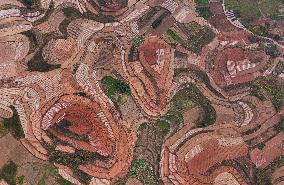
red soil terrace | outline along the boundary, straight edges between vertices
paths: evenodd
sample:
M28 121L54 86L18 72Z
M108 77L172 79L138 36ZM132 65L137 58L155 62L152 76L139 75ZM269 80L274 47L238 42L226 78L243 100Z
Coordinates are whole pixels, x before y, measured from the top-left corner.
M116 120L109 112L108 108L104 105L94 102L89 99L82 97L70 95L62 97L59 101L59 103L64 103L68 105L67 107L63 108L53 116L51 124L46 131L57 137L61 141L66 142L76 149L99 154L107 158L107 160L101 161L99 159L93 163L88 163L79 165L79 169L93 177L111 179L119 178L121 175L126 173L129 166L130 166L132 158L132 149L131 132L124 127L124 123L120 120ZM88 136L88 141L78 138L78 136ZM62 123L62 119L67 122ZM67 130L67 132L61 129L63 128ZM75 136L71 135L75 133Z
M168 104L168 93L173 77L173 52L169 45L163 40L156 36L150 36L146 37L142 45L138 47L139 57L139 61L131 62L126 62L128 72L131 76L130 83L133 89L135 98L143 109L156 115L160 115ZM160 94L158 93L163 92Z

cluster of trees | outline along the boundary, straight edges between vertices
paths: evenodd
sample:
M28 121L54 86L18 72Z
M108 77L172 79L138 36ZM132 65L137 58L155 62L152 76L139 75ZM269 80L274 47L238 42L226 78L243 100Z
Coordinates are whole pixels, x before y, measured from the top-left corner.
M102 156L97 155L99 154L84 151L78 150L76 150L74 154L65 153L58 151L52 151L50 154L49 158L49 162L53 164L53 163L62 164L68 166L72 170L74 174L78 179L80 181L84 184L89 184L89 183L91 180L91 176L78 169L78 166L82 164L90 163L94 163L96 159L97 159Z
M25 137L24 132L22 128L19 116L17 111L13 106L9 107L13 110L13 116L10 118L4 118L3 123L4 127L12 134L12 136L18 140Z
M115 103L119 104L123 102L123 96L126 95L130 95L130 89L129 85L124 82L114 78L111 76L106 76L102 78L101 83L104 90L107 96Z
M210 9L208 0L195 0L197 13L199 13L200 16L206 19L208 19L213 16L213 14Z
M142 184L148 185L152 185L156 184L156 181L153 169L151 165L146 161L141 159L137 159L133 160L130 168L128 176L130 177L134 177L144 183Z
M12 161L9 161L8 163L3 166L0 170L0 179L4 179L9 185L17 185L17 183L18 185L16 176L17 172L17 168L18 168L16 164Z
M255 172L254 179L254 183L252 184L259 185L273 185L272 180L272 174L275 170L283 165L284 161L284 157L283 155L278 157L275 160L266 167L264 168L257 168Z
M28 8L32 8L36 6L40 6L40 0L21 0L23 4L25 4Z
M176 32L171 29L167 29L166 33L169 37L173 39L176 44L178 43L186 49L195 53L200 53L203 47L208 44L214 39L215 35L213 31L210 28L201 26L196 23L192 23L188 24L185 24L183 25L185 29L189 30L190 34L188 36L186 40L182 39Z
M172 105L173 105L171 109L167 115L168 118L175 119L176 122L181 122L179 121L183 120L183 116L182 116L184 112L196 106L198 106L202 108L203 112L196 124L196 127L206 127L214 123L216 119L216 112L215 110L208 99L199 91L197 87L190 83L190 87L185 88L180 91L173 97L172 101Z
M139 60L139 55L138 50L137 50L140 45L141 45L144 40L144 37L142 36L137 37L133 38L132 43L128 57L128 61L130 62Z
M256 96L261 100L263 100L266 98L262 95L261 90L262 90L266 91L274 106L277 112L279 112L284 102L284 87L282 83L280 82L275 81L275 79L273 76L270 76L266 77L260 77L252 83L252 90L253 88L252 94Z

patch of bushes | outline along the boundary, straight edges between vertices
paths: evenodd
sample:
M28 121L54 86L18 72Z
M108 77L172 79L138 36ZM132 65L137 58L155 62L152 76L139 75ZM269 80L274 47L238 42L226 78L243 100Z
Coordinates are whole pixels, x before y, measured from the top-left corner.
M14 107L10 107L13 111L13 116L10 118L4 118L3 123L4 127L12 134L12 136L18 140L25 137L24 132L22 128L22 127L19 116L17 111Z
M261 150L265 147L265 144L263 143L259 143L258 145L257 143L257 148Z
M258 25L253 27L252 26L251 30L254 34L265 37L268 36L269 32L268 30L268 26Z
M260 168L257 168L255 174L256 172L255 177L255 181L254 185L272 185L272 174L265 170Z
M191 84L190 85L190 86L186 88L181 90L173 97L172 102L173 106L169 112L169 115L181 115L182 117L183 112L192 108L197 105L198 105L202 108L203 112L203 114L197 122L195 127L206 127L214 123L216 119L216 112L214 108L212 106L209 100L200 92L198 88Z
M264 49L267 55L271 56L271 58L275 58L279 56L280 56L280 54L279 50L278 50L276 45L272 44L265 44Z
M266 167L264 168L257 168L255 172L254 181L253 185L272 185L272 174L275 170L276 169L282 166L283 166L284 162L284 156L282 155L278 157Z
M169 122L168 122L164 120L160 120L160 119L156 121L155 126L163 136L165 136L169 133L170 129L170 126Z
M130 62L139 60L139 55L138 50L137 50L139 46L143 43L144 39L144 37L143 36L140 36L136 37L132 39L132 43L128 57L128 61Z
M86 152L87 151L76 150L75 153L71 154L67 153L63 153L58 151L53 151L50 153L49 160L50 163L56 163L65 165L71 168L74 174L82 183L87 184L90 182L91 178L92 177L77 168L79 167L78 166L82 164L90 163L94 163L96 159L101 158L103 161L105 158L96 153Z
M262 101L264 101L266 99L264 95L262 94L261 89L260 87L254 84L251 86L251 95L255 96L256 97Z
M17 174L17 165L12 161L10 161L10 162L4 165L0 170L0 179L4 179L9 185L17 185L16 172Z
M280 82L275 81L274 77L269 77L260 77L256 80L253 82L252 86L256 89L261 89L266 91L274 106L277 112L279 112L284 101L284 87L282 83Z
M208 19L213 16L213 14L210 9L208 0L195 0L195 2L197 6L197 8L196 9L200 16L206 19Z
M210 7L198 7L197 10L200 16L206 19L208 19L213 16L213 14L210 9Z
M181 44L181 46L188 50L193 52L196 53L200 53L203 47L208 44L214 39L215 35L213 31L209 28L207 27L203 27L198 24L194 22L189 24L184 24L184 28L189 30L190 34L188 36L186 40L183 40L177 33L170 29L169 28L166 32L166 34L170 37L177 43Z
M273 72L273 75L280 75L283 71L284 73L284 61L280 61L275 68Z
M61 67L61 65L60 64L54 65L48 63L44 61L43 57L42 56L42 52L40 51L41 52L37 52L33 58L33 59L28 62L27 67L28 65L28 70L31 71L47 72Z
M81 14L79 10L75 8L71 7L65 7L67 8L63 8L62 10L65 16L68 17L73 17L73 16L77 17L81 17L84 15L82 14Z
M72 183L66 180L60 175L59 176L58 170L55 166L51 165L47 165L45 168L45 170L38 183L36 184L39 185L46 185L46 179L49 177L54 177L55 181L60 185L72 185Z
M189 36L186 42L185 47L189 50L194 52L195 53L200 53L203 47L208 44L214 39L215 35L213 31L207 27L202 27L199 31Z
M130 95L130 89L129 85L124 82L114 78L111 76L104 76L101 81L103 89L105 90L107 96L115 103L119 104L123 102L123 95Z
M22 175L22 176L17 177L17 184L19 185L23 185L24 184L25 176Z
M130 177L134 177L138 179L139 181L143 182L144 185L155 185L156 183L156 181L153 169L151 165L146 161L141 159L137 159L133 160L128 174Z
M6 134L7 133L7 129L2 122L1 124L0 122L0 138Z
M284 130L284 119L282 119L276 126L275 124L275 129L280 132L283 132Z
M22 32L21 34L25 35L26 36L27 36L30 42L30 49L29 53L31 53L35 51L38 45L38 42L36 36L33 32L29 30L29 31Z
M182 39L178 34L177 36L177 32L176 34L173 30L169 29L166 31L166 34L172 38L176 43L183 44L184 43Z
M158 18L152 23L152 28L155 29L159 27L162 23L164 18L165 18L170 15L170 13L168 10L166 11Z

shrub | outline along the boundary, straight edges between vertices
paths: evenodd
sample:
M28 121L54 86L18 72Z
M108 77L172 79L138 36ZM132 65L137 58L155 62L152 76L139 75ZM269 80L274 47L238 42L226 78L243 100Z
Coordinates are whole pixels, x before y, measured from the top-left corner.
M268 44L270 45L266 45L264 48L265 51L267 55L272 56L270 57L275 58L279 56L280 54L279 50L278 50L276 45L274 45Z
M265 144L263 143L259 143L258 145L257 143L257 148L261 150L265 147Z
M267 171L263 169L259 168L257 170L256 168L255 184L256 185L272 185L272 181L271 183L272 180L271 173L270 173Z
M209 7L198 7L197 10L201 17L206 18L204 19L208 19L213 16L213 14L210 9Z
M22 176L17 177L17 184L19 185L23 185L24 184L25 176L22 175Z
M257 35L266 37L267 36L269 32L268 31L268 26L258 25L259 26L254 26L251 30L253 33Z
M156 180L154 174L153 168L152 167L147 161L140 159L137 159L133 160L133 161L129 171L129 176L135 177L142 182L143 182L144 185L154 185L156 184Z
M24 138L25 134L24 136L24 131L23 131L19 116L15 108L13 107L10 108L13 110L13 116L10 118L4 118L3 123L6 128L10 131L13 136L14 137L18 140L22 138Z
M194 107L195 105L199 105L203 110L204 114L203 115L198 121L196 125L198 127L205 127L210 125L214 123L216 119L216 112L214 108L212 106L209 100L200 92L198 88L191 84L188 85L190 86L186 88L181 90L173 97L172 102L173 102L173 106L169 112L169 115L179 115L182 117L183 112L184 112L189 109Z
M282 119L276 126L275 124L275 129L280 132L283 132L284 130L284 119Z
M0 179L4 179L9 185L16 185L17 183L16 177L17 169L17 165L12 161L10 161L10 162L4 165L0 170Z
M161 133L164 137L165 136L169 133L170 129L170 125L167 121L163 120L157 120L155 124L155 125Z
M68 17L76 16L77 17L82 17L83 16L78 9L71 7L65 7L67 8L63 8L62 10L65 16Z
M283 103L284 99L284 87L282 83L280 82L275 81L274 77L260 77L255 81L253 82L252 87L258 90L262 89L266 91L274 106L277 112L279 112Z
M106 91L106 95L115 103L122 103L122 96L125 95L130 95L130 89L129 85L124 82L114 78L110 76L106 76L102 78L101 82L104 90Z
M174 31L170 29L169 28L166 32L167 35L171 37L174 41L181 44L184 43L181 37L174 32Z

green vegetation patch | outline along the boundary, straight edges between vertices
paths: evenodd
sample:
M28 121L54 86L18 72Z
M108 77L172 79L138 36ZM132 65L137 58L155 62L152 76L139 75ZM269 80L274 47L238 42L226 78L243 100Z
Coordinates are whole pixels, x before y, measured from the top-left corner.
M139 46L143 43L144 39L144 37L143 36L140 36L136 37L132 39L132 43L128 57L128 61L130 62L139 60L139 55L138 50L137 50Z
M257 168L255 174L256 172L255 185L272 185L272 174L265 170L260 168Z
M152 28L155 29L159 27L162 23L165 18L171 14L169 13L171 12L167 11L165 12L158 18L152 23Z
M284 1L280 0L231 0L225 0L225 5L227 10L233 10L236 14L240 16L241 21L246 24L256 20L262 16L274 19L282 19L283 17L281 16L279 11L280 5Z
M160 132L163 136L166 136L170 131L170 124L169 122L165 120L160 120L160 119L156 121L155 126Z
M32 6L34 4L34 0L22 0L23 3L29 6Z
M57 151L53 151L50 153L49 160L50 163L56 163L65 165L71 168L76 177L82 182L82 183L87 184L90 182L91 178L89 175L78 169L78 167L80 164L91 163L95 161L98 157L101 157L99 155L94 153L77 150L72 154L64 153Z
M134 177L141 181L145 185L155 185L156 183L156 181L153 169L151 165L146 161L141 159L137 159L133 160L128 174L130 177Z
M225 7L229 10L234 10L236 12L240 12L241 6L239 2L239 0L225 0Z
M245 0L225 0L225 3L226 9L234 11L236 15L239 15L241 20L244 24L247 24L257 19L262 15L258 6L258 2L257 1Z
M40 51L36 53L32 60L29 61L27 65L28 66L28 70L31 71L47 72L52 70L60 68L61 65L60 64L54 65L50 64L45 61L44 60L42 55L42 51Z
M17 183L16 172L17 174L17 165L12 161L10 161L10 162L4 165L0 170L0 179L4 179L9 185L16 185Z
M60 175L59 176L58 170L55 166L51 165L47 165L49 166L46 166L45 170L38 183L36 184L39 185L47 185L46 182L47 178L52 176L53 177L54 177L56 182L60 185L72 185L72 183L66 180Z
M261 91L261 87L259 85L253 84L251 86L251 95L255 96L256 97L262 101L266 100L266 99L262 92Z
M17 184L19 185L23 185L25 180L25 176L22 175L22 176L17 177Z
M3 123L0 123L0 138L5 135L6 135L6 134L8 131L6 127L5 127Z
M103 88L105 91L107 96L115 103L119 104L123 103L123 96L128 95L130 95L130 89L129 85L124 82L114 78L111 76L104 76L101 81Z
M63 8L62 10L65 16L68 17L75 17L73 16L78 17L83 17L83 13L82 15L79 10L73 7L65 7L67 8Z
M282 119L276 126L275 124L275 129L280 132L283 132L284 130L284 119Z
M187 26L192 35L189 36L184 46L189 50L194 52L195 53L200 53L203 47L208 44L214 39L215 35L213 31L207 27L202 27L196 23L194 22L187 25Z
M258 25L253 27L252 26L251 30L254 34L265 37L268 36L269 32L268 30L268 26Z
M272 180L272 173L278 168L282 166L283 166L284 162L284 156L282 155L278 157L266 167L264 168L257 168L255 172L254 182L253 185L273 185Z
M213 16L213 14L210 9L209 5L209 1L207 0L195 0L197 13L199 13L200 16L206 19L208 19Z
M271 56L271 58L275 58L279 56L280 54L279 50L278 50L276 45L272 44L267 45L263 46L264 49L267 55Z
M280 82L274 80L276 79L272 76L273 77L261 77L254 81L252 85L255 89L258 89L258 91L256 91L256 93L260 92L260 90L265 90L268 94L268 95L272 102L277 112L279 112L284 101L284 85Z
M197 10L200 16L206 19L208 19L213 16L213 14L210 9L210 7L197 7Z
M39 0L21 0L22 3L28 7L26 8L35 8L36 7L37 8L41 6L41 1Z
M261 11L262 14L267 17L275 17L279 16L279 8L282 0L257 0L258 2L258 6Z
M177 33L170 29L169 28L166 32L166 34L172 38L176 43L183 44L184 43L182 39Z
M283 71L284 73L284 61L280 61L275 68L273 72L273 75L280 75Z
M214 123L216 119L216 112L214 108L212 106L209 100L201 93L197 87L191 84L190 85L190 86L180 91L174 96L172 100L172 104L173 106L169 112L169 115L182 115L186 111L192 108L197 105L198 105L202 108L203 112L203 114L197 122L195 127L205 127L210 125Z
M38 46L38 42L35 34L30 30L28 31L23 32L20 34L22 34L28 37L28 38L30 42L30 48L29 53L31 53L35 51Z
M183 40L176 32L171 29L167 29L166 34L171 38L172 38L175 43L175 44L179 44L188 50L193 52L196 53L200 53L203 47L208 44L214 39L215 35L213 31L209 28L207 27L203 27L197 23L193 22L185 25L186 27L190 33L187 38L186 40Z
M20 119L18 113L14 107L10 107L13 111L13 116L10 118L4 118L3 123L4 127L8 130L10 131L10 132L13 136L14 137L18 140L25 137L24 132L21 125Z
M257 143L257 148L261 150L265 147L265 144L263 143L259 143L258 145Z

